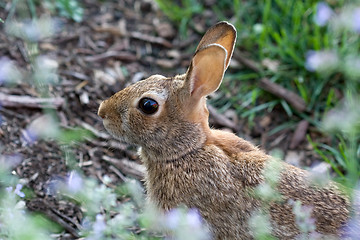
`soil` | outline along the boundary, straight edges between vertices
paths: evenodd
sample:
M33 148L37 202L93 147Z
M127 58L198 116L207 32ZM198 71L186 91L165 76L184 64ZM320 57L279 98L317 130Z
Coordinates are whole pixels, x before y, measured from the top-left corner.
M59 201L49 189L55 180L67 178L71 164L75 165L87 175L102 181L105 175L110 177L112 187L121 184L124 176L129 177L141 178L142 169L133 147L119 143L107 134L100 119L96 114L100 102L129 84L157 73L168 76L185 73L195 48L205 30L219 20L211 11L206 11L206 16L196 16L187 33L187 38L183 39L177 29L160 11L151 1L141 0L97 1L87 0L82 2L84 9L84 19L80 24L65 18L56 17L56 21L60 27L51 38L40 39L38 46L39 56L48 58L44 64L55 65L58 78L53 84L46 85L41 88L36 87L29 74L32 70L31 57L28 43L5 32L4 24L0 24L0 65L10 61L23 71L23 79L10 85L2 82L0 73L0 93L7 97L11 95L26 96L36 99L41 97L40 89L44 90L51 99L60 99L57 105L52 107L62 130L85 128L91 131L95 137L67 145L53 139L33 138L27 129L36 122L47 132L51 133L55 125L43 126L49 122L44 115L45 111L41 107L22 100L13 106L1 103L0 114L0 157L13 164L13 171L27 188L33 189L34 197L27 201L27 208L32 211L40 211L55 221L63 221L69 226L59 239L75 238L71 231L81 222L83 216L80 208L73 203L65 201ZM236 120L231 111L222 115L214 113L210 118L211 124L215 127L230 130L262 147L267 151L278 148L287 153L294 131L288 128L269 137L267 132L288 119L284 113L275 109L273 113L256 118L254 126L250 129L244 120ZM314 157L307 143L297 143L291 151L303 156L300 165L312 165ZM4 1L8 4L5 11L0 12L0 18L6 19L10 9L10 1ZM64 157L64 147L72 153L75 163ZM40 16L48 14L48 10L38 7L36 13ZM233 124L223 124L223 120ZM230 71L239 71L230 67ZM317 135L316 130L310 134Z

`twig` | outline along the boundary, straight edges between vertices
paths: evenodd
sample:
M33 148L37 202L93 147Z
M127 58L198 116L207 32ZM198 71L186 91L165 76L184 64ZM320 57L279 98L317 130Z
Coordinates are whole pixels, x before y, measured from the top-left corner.
M273 82L266 78L262 78L260 81L259 86L265 90L285 100L297 110L301 112L305 111L306 109L306 105L303 99L295 93L286 89L283 87Z
M236 132L239 130L239 126L237 125L232 121L223 115L219 114L215 108L210 105L207 106L207 107L212 117L215 122L215 123L220 125L231 129L235 132Z
M80 230L82 229L82 226L75 221L69 217L63 214L54 208L50 206L49 205L50 210L63 219L66 219L64 220L68 221L73 224Z
M235 50L233 55L234 59L238 60L239 62L248 68L251 69L256 72L260 72L262 70L256 62L245 57L238 51L240 50Z
M306 105L304 101L300 96L293 92L277 84L272 82L266 78L262 78L259 83L260 87L269 92L285 100L297 110L301 112L305 111L306 109ZM245 66L251 69L256 72L260 72L261 71L261 67L255 62L243 56L239 51L235 51L234 54L234 58L236 59Z
M152 43L161 45L168 48L172 48L173 47L172 43L168 41L163 38L149 35L138 32L132 32L124 33L120 28L111 26L100 26L100 27L92 25L91 27L96 31L99 32L107 32L113 35L123 37L127 35L131 37L132 38Z
M47 210L43 213L47 216L52 220L59 224L60 225L74 237L77 238L81 237L80 236L76 230L76 229L71 226L71 225L66 222L60 217L55 214L56 213L51 212L51 210Z
M172 48L173 46L170 42L162 38L144 34L139 32L131 32L129 33L132 38L138 39L144 41L146 41L152 43L163 45L163 46L168 48Z
M55 98L37 98L29 96L7 95L9 94L0 93L0 105L4 107L13 107L17 108L21 107L34 108L58 108L64 104L64 99L59 97Z
M115 189L116 187L117 186L109 182L104 179L100 170L97 170L96 173L96 175L101 182L108 187L111 188Z
M110 58L115 58L122 61L132 62L137 60L136 56L128 52L112 51L107 51L107 52L96 55L84 57L84 60L90 62L102 61L107 59Z
M65 216L51 207L46 200L42 199L36 199L29 201L27 204L28 209L35 212L40 212L44 214L52 220L60 225L74 237L79 238L80 236L76 229L69 224L63 219L69 220L69 218ZM73 225L78 226L78 223ZM70 222L73 223L72 219Z
M108 168L111 170L124 182L127 182L128 180L117 168L112 165Z
M291 149L295 149L305 138L306 134L309 124L310 123L306 120L303 120L299 122L292 138L290 144L289 148Z
M122 159L120 160L106 156L105 154L102 158L103 160L108 162L112 164L117 168L121 170L124 174L131 176L139 180L143 180L145 173L145 167L133 161L130 161L126 159Z
M87 123L82 121L78 119L75 119L75 122L87 130L88 130L96 136L96 137L106 139L111 139L111 136L108 134L104 132L102 132L96 129Z
M86 75L78 72L70 71L61 71L60 74L76 78L81 80L88 81L91 79Z

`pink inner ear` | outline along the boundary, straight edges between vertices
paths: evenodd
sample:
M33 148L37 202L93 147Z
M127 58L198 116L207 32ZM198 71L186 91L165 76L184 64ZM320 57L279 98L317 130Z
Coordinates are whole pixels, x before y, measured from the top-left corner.
M192 63L192 67L190 68L188 81L190 81L190 88L191 96L198 99L204 96L206 96L215 91L219 86L222 80L225 69L225 63L227 55L227 51L221 46L217 44L212 44L207 47L203 49L196 53L193 59Z

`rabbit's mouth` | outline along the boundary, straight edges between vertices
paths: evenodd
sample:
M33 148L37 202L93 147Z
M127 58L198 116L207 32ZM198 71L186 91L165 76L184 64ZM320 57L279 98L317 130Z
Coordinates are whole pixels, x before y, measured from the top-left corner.
M129 143L128 139L127 139L123 133L118 131L118 126L117 126L111 122L111 121L107 119L103 119L103 123L104 127L109 134L118 140L125 143Z

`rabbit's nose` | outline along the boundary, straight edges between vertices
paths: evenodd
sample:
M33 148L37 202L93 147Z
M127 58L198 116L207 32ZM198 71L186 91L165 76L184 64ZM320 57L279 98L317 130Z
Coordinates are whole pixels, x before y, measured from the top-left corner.
M105 101L101 102L101 103L99 107L97 115L98 113L98 117L99 115L103 120L106 116L105 109L104 104L105 106Z

